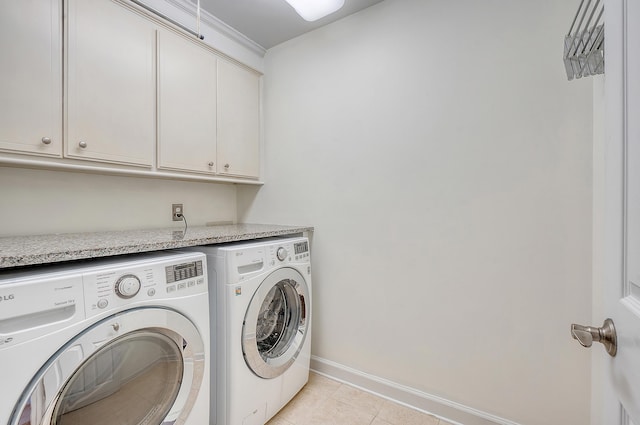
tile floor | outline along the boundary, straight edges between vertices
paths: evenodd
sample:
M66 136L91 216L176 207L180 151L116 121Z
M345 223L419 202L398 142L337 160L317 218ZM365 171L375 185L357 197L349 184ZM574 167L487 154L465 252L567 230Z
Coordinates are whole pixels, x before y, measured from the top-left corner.
M312 372L308 383L295 398L267 423L267 425L451 425L450 423L371 394Z

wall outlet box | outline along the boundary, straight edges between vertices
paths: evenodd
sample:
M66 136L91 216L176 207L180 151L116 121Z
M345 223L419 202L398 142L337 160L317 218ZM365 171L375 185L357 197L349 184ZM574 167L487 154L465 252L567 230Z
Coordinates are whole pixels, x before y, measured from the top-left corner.
M172 204L172 220L175 221L182 221L183 219L182 214L183 216L183 204Z

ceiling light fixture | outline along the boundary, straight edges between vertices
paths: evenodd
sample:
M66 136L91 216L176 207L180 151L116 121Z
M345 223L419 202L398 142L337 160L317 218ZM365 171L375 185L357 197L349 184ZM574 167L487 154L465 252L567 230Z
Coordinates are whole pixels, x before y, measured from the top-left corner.
M304 20L311 22L335 12L343 6L345 0L286 0Z

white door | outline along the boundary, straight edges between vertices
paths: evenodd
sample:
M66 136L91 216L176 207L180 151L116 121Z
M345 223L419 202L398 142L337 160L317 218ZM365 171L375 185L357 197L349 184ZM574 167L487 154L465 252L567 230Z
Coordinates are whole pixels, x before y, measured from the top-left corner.
M603 239L602 245L604 302L603 306L604 316L612 318L616 328L618 345L615 357L608 356L598 346L593 358L604 370L603 381L604 401L601 418L597 422L603 425L640 425L640 3L636 0L610 0L605 4L606 16L605 27L606 31L605 110L605 148L603 229L596 226L596 232L600 231Z

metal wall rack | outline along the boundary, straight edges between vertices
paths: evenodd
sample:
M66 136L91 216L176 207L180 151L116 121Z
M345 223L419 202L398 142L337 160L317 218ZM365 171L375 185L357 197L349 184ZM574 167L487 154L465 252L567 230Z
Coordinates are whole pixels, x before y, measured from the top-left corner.
M568 80L604 73L604 4L603 0L582 0L567 34L564 39L564 53L563 58Z

